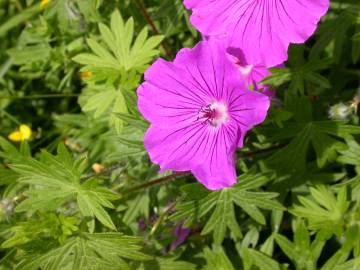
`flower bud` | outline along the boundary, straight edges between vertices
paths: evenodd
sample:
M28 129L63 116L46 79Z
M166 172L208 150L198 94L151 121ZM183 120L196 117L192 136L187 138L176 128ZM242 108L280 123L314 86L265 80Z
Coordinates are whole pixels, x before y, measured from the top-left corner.
M330 108L328 114L329 112L329 118L333 120L348 120L351 113L352 112L351 107L343 103L339 103L331 107Z

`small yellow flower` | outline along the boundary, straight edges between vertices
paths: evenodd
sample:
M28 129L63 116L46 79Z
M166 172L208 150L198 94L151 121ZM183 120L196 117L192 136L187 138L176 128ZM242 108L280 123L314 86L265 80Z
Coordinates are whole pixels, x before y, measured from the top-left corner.
M80 73L80 77L82 80L88 78L92 76L94 74L90 71L84 71Z
M49 0L41 0L40 4L40 8L43 10L44 9L48 6L49 2Z
M32 131L30 127L26 125L20 125L19 130L15 131L8 135L9 140L16 142L18 142L30 139L32 134Z

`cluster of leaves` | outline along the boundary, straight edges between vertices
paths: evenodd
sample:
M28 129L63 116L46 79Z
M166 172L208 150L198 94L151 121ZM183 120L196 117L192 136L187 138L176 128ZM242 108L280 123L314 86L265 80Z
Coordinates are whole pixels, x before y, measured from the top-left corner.
M313 38L303 45L292 45L285 68L271 70L273 74L263 81L277 89L267 121L248 135L244 148L239 151L237 160L238 184L230 188L213 192L206 190L188 174L158 174L158 168L150 162L143 145L143 137L148 125L141 117L136 106L136 90L149 64L158 56L171 59L181 47L192 47L200 38L189 22L189 14L180 0L119 0L113 1L91 0L82 1L68 0L0 0L0 181L0 269L56 270L69 269L180 269L241 269L252 270L301 269L344 270L360 268L360 128L357 108L360 102L359 82L360 72L360 4L358 0L332 0L330 9ZM7 139L8 134L17 129L21 123L31 126L33 133L31 140L15 143ZM348 108L348 114L335 121L329 107L340 103Z

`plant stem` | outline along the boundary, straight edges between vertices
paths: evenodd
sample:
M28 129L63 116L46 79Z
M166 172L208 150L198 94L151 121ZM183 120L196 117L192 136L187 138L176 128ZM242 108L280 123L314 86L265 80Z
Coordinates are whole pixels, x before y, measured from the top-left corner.
M164 211L159 217L153 226L150 232L150 235L148 236L152 237L155 233L160 225L162 224L166 217L172 209L174 209L175 206L177 202L175 202L177 201L173 202L168 206L164 209Z
M158 185L164 183L169 182L176 179L182 177L189 176L192 174L189 172L178 172L180 173L175 173L168 176L162 177L131 188L125 190L120 193L129 193L138 191ZM246 158L247 158L266 153L286 146L288 144L280 144L269 148L251 152L244 153L239 157Z
M16 248L12 248L8 253L7 252L3 258L1 258L0 263L0 265L3 265L4 261L5 263L7 259L13 255L15 255L16 252Z
M163 177L141 184L125 190L121 193L128 193L137 191L152 187L163 183L169 182L178 178L186 176L190 176L192 174L189 172L178 172L180 173L176 173Z
M14 117L6 111L3 109L1 110L4 115L8 117L11 121L20 126L21 125L20 121L19 121Z
M160 33L152 19L150 15L147 11L146 8L141 1L142 0L135 0L136 4L139 8L140 11L143 15L145 19L148 23L156 35L160 35ZM161 44L165 52L167 58L171 58L171 52L170 48L164 40Z
M242 153L240 154L240 158L249 158L258 155L262 154L278 149L282 148L288 145L286 144L280 144L268 148L255 151L253 151Z
M119 169L125 166L125 164L124 163L120 163L105 169L105 170L99 173L90 173L81 177L81 180L84 181L96 176L100 176L104 175L108 173L110 173L115 170Z
M18 9L19 12L22 12L24 9L20 1L18 0L12 0L12 1L17 9ZM25 20L25 24L28 26L31 26L31 23L27 20Z
M13 60L9 59L0 67L0 79L3 78L4 74L5 75L12 65L12 61Z

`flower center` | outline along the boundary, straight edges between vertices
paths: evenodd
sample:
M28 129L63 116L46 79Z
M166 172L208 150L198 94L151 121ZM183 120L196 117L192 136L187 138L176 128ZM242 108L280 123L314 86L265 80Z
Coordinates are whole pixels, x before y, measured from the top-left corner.
M208 124L212 126L217 127L225 123L229 120L228 110L226 105L224 103L218 102L214 102L212 103L202 107L199 111L198 118L198 120L202 120L203 124Z

